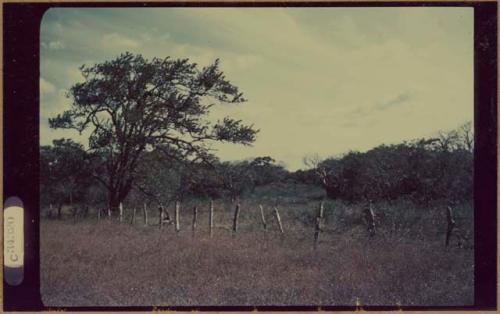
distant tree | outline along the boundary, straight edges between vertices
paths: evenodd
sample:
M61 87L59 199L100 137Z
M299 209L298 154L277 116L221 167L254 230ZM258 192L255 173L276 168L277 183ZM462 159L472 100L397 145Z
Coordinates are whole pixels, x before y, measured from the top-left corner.
M256 130L251 126L242 125L241 121L226 117L220 121L213 123L208 120L210 109L215 103L240 103L245 101L237 87L230 83L219 69L219 60L200 70L195 63L190 63L188 59L155 58L148 60L139 55L124 53L115 59L90 66L83 65L80 69L85 79L84 83L78 83L72 86L68 94L73 101L71 109L49 120L51 128L75 129L81 132L90 127L89 151L95 154L99 170L94 173L95 178L107 189L109 207L114 211L130 191L138 174L137 170L145 151L164 151L164 158L194 161L205 160L210 153L208 141L221 141L249 145L255 140Z
M134 183L134 191L142 194L144 198L162 205L167 206L176 200L180 201L189 196L217 198L220 197L222 187L216 175L218 160L212 156L208 156L205 158L211 158L208 163L200 161L186 160L178 158L174 158L164 159L164 150L156 150L151 152L146 152L143 157L143 162L138 166L136 179ZM134 194L137 199L141 198Z
M449 202L468 201L472 200L473 176L473 138L469 122L458 128L447 132L439 132L435 138L417 140L394 145L380 145L366 152L350 152L342 156L322 160L310 156L305 161L316 174L317 182L323 187L330 198L340 198L350 201L369 200L388 200L403 197L408 197L418 202L427 202L439 200Z
M460 126L457 130L459 138L461 143L461 147L466 150L470 152L473 152L474 142L474 133L472 127L472 122L469 121Z
M223 162L218 165L216 170L221 182L222 188L228 195L231 201L232 202L236 201L243 193L246 190L251 189L253 185L253 181L251 176L250 169L249 165L247 161L241 162Z
M253 183L253 187L260 186L285 180L289 174L283 165L278 164L274 159L268 156L261 157L257 157L249 162L249 170L251 173Z
M40 180L42 203L46 204L50 203L57 206L59 219L61 206L66 203L72 205L75 200L77 201L83 199L88 188L91 184L91 166L82 145L77 143L70 139L53 140L53 146L41 146L40 151Z

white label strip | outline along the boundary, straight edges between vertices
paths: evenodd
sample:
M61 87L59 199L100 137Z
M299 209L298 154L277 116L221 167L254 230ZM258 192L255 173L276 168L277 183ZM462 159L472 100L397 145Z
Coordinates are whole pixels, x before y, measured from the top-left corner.
M24 214L23 207L17 206L18 204L22 206L22 202L11 202L7 201L5 206L9 206L4 211L4 278L7 283L13 285L17 285L21 282L23 277L24 257ZM8 203L14 203L10 207Z

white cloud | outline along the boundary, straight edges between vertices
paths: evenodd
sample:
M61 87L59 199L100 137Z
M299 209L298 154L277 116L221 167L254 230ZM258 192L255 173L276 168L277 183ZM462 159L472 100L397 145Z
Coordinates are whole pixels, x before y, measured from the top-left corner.
M236 159L259 155L270 155L285 162L293 169L302 166L302 156L309 154L318 154L323 157L344 152L351 149L368 149L373 146L427 135L436 130L451 128L473 117L473 14L470 8L247 8L168 8L155 10L103 10L98 13L77 8L65 21L63 13L51 24L62 22L67 29L63 33L42 32L42 44L62 40L80 53L66 56L70 61L63 63L55 56L47 55L52 66L42 66L42 76L67 81L54 83L56 90L63 89L82 79L76 66L95 63L86 60L105 61L126 50L152 57L188 58L204 67L220 57L222 70L230 81L240 88L249 102L242 105L214 107L213 118L229 115L262 129L253 147L230 145L215 145L222 159ZM51 105L62 109L64 101L43 104L42 110L51 110ZM135 29L128 28L132 20L142 26ZM43 27L51 22L49 15ZM100 45L93 45L96 38ZM87 25L84 29L76 24Z
M41 77L39 85L40 85L40 94L42 97L49 94L54 93L55 89L55 87L53 84Z
M52 41L48 43L48 48L54 50L64 49L65 47L64 43L60 41Z
M104 49L129 49L136 48L140 47L140 43L138 41L128 37L127 36L116 33L110 33L104 35L101 40L101 43Z

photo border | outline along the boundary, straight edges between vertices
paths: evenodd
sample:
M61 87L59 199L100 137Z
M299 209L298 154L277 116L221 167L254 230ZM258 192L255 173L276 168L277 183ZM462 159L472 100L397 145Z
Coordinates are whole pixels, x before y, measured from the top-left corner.
M474 209L475 261L474 306L363 306L362 310L375 311L402 310L406 311L451 310L489 311L497 309L497 221L498 192L497 177L497 125L498 121L497 98L498 93L497 68L498 35L497 30L497 1L421 1L383 1L338 1L289 1L277 2L255 1L211 1L155 2L87 2L47 2L43 3L25 2L4 2L2 6L3 30L2 52L3 68L3 113L3 201L12 196L17 196L23 201L25 210L25 248L24 281L18 286L10 286L3 282L3 307L5 311L146 311L159 310L192 311L354 311L362 309L354 306L185 306L164 307L160 306L120 307L44 307L40 296L39 210L39 87L40 59L39 46L40 23L44 13L50 8L67 7L273 7L472 7L474 11L474 118L475 137L474 158Z

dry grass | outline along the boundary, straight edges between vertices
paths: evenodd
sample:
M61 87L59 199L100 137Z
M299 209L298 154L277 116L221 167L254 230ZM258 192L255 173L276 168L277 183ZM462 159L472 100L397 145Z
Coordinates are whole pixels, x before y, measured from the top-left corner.
M229 229L231 220L231 209L217 212L213 238L208 237L206 210L199 210L198 232L193 236L190 229L191 210L184 210L181 233L175 234L172 224L161 230L154 226L144 227L140 215L134 226L113 221L88 219L80 222L44 220L41 226L41 267L42 299L47 306L214 305L354 305L357 299L363 305L464 305L473 303L473 248L444 247L442 226L431 218L432 214L422 215L418 223L396 228L389 218L380 215L379 235L370 240L358 217L359 212L347 206L326 217L326 230L321 234L318 249L313 251L313 227L308 222L313 216L313 210L300 212L300 208L311 208L311 204L291 205L281 211L286 234L280 236L269 212L268 219L271 227L263 233L255 203L242 207L240 231L234 236ZM153 216L150 222L157 222Z

